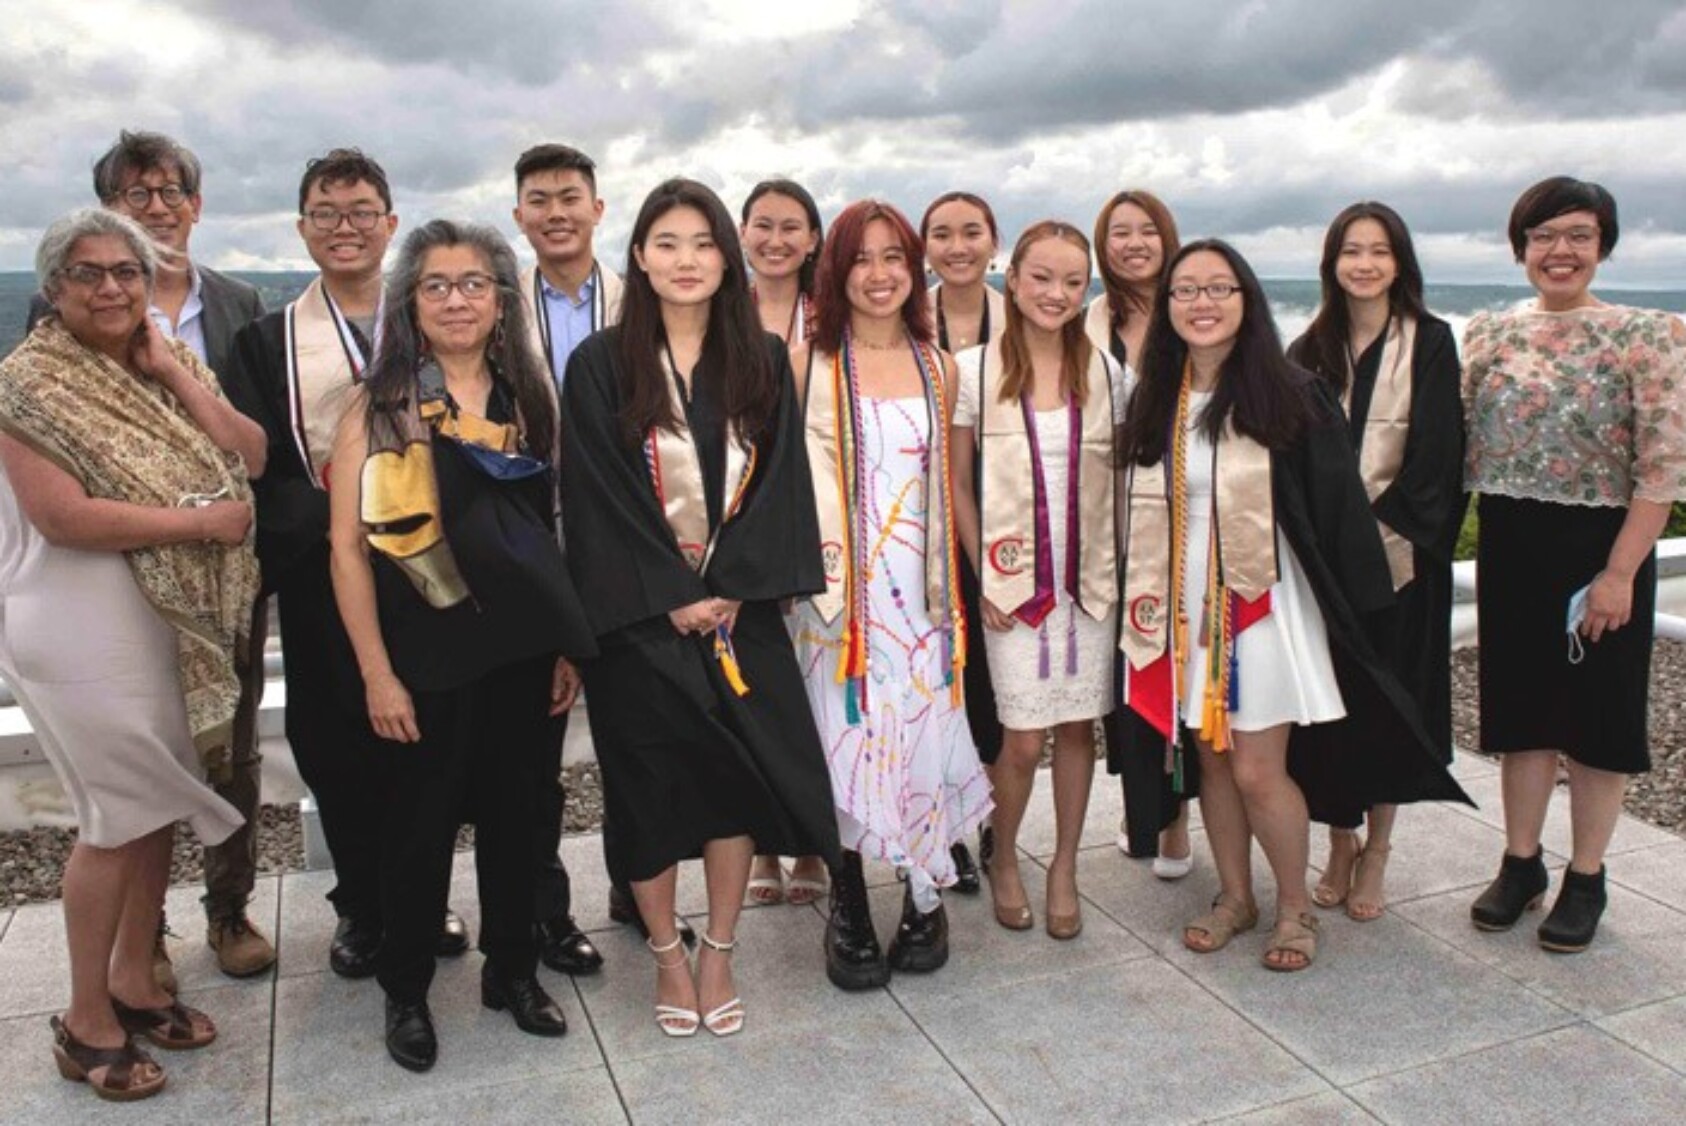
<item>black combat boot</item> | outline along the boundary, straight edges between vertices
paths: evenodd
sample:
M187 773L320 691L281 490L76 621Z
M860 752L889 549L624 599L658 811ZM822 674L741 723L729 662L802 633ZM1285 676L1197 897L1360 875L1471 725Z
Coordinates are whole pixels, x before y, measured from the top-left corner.
M873 927L860 854L845 850L843 864L832 872L828 920L825 933L826 975L835 986L846 991L858 991L879 987L888 983L891 974Z
M928 913L919 913L909 889L904 894L903 909L896 936L892 941L888 956L889 965L896 970L917 973L932 972L942 967L948 959L948 925L945 907L940 901L934 910Z

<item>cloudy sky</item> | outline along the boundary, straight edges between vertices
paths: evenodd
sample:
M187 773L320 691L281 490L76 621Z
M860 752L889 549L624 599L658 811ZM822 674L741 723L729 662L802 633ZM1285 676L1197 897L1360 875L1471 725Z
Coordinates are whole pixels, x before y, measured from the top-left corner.
M756 179L783 173L807 183L828 215L865 193L887 197L915 215L937 191L968 187L993 200L1009 239L1026 222L1052 215L1089 227L1102 200L1120 186L1148 187L1170 203L1185 234L1233 238L1268 276L1312 276L1324 224L1342 205L1367 196L1394 204L1414 227L1430 281L1520 281L1501 236L1511 200L1528 182L1564 171L1606 183L1621 204L1623 241L1601 278L1612 285L1686 286L1686 3L1651 0L1169 0L827 0L694 0L612 4L601 0L105 0L88 4L9 4L0 68L0 269L27 269L39 231L54 215L91 198L89 166L122 127L161 129L188 143L205 162L205 212L194 254L214 266L254 269L308 267L292 224L303 161L335 145L359 145L386 165L405 221L444 215L489 218L513 235L511 163L524 146L566 140L595 155L608 209L599 244L616 261L641 196L664 176L685 173L715 186L733 209Z

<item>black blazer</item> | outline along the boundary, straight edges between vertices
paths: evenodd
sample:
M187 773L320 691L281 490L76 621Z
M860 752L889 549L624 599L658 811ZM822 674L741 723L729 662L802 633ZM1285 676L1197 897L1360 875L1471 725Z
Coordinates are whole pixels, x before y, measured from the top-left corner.
M261 296L255 288L246 282L222 274L209 268L194 264L202 282L203 322L207 364L221 379L229 367L233 354L233 340L237 331L264 312ZM32 297L25 331L32 330L37 322L53 310L43 295L39 293Z

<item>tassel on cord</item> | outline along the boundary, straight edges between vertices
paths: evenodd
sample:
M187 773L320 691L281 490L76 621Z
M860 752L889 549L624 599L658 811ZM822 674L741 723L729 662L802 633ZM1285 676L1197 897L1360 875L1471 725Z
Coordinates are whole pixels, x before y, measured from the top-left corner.
M713 644L714 654L728 683L736 695L741 698L747 695L750 689L742 674L735 652L728 627L724 623L716 627Z

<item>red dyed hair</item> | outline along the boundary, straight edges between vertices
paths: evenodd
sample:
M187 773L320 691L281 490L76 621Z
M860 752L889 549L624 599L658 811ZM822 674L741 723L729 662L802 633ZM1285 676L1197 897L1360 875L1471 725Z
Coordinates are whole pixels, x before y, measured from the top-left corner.
M905 254L913 285L901 312L907 332L916 343L930 344L934 336L932 317L923 282L924 245L922 239L904 215L890 203L869 198L851 204L838 215L825 242L817 268L815 303L818 311L813 345L824 352L837 353L852 311L847 295L847 281L864 243L865 230L872 221L881 220L890 225Z

